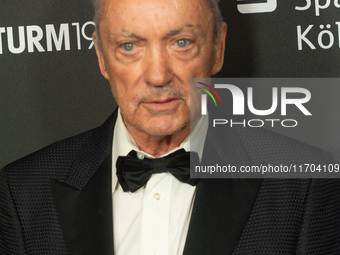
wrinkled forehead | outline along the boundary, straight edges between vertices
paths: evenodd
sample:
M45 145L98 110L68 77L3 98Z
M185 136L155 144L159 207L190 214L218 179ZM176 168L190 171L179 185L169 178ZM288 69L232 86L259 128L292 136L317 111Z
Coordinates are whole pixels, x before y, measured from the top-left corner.
M106 23L107 26L113 29L130 29L142 31L144 29L152 29L156 31L164 29L176 29L177 27L181 27L185 24L188 25L197 26L204 30L209 30L213 24L213 15L209 8L205 0L103 0L101 8L101 23Z

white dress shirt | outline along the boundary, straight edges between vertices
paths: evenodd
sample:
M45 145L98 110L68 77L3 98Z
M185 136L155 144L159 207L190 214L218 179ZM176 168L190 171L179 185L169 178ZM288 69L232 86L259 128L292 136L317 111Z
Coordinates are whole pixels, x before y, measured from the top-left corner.
M196 187L179 181L170 173L163 173L153 174L147 184L135 192L124 192L117 179L116 172L116 161L119 156L125 156L132 150L142 153L147 157L154 158L154 157L144 152L140 151L134 140L126 128L123 121L119 110L114 132L112 152L112 181L114 248L115 255L175 255L182 254L184 247L188 230L194 199L196 191ZM191 134L192 146L201 158L203 150L204 143L208 128L208 118L206 116L201 118L194 130ZM183 147L186 151L190 151L190 137L187 137L180 146L162 156L165 156Z

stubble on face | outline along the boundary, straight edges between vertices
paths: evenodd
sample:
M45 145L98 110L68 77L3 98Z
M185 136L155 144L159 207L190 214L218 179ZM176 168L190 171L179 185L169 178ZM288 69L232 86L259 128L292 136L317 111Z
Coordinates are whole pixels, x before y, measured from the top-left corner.
M143 105L144 104L148 104L149 102L160 101L165 98L171 98L174 100L182 100L181 104L187 105L187 101L189 100L190 96L187 92L182 90L181 88L176 87L171 84L166 85L157 87L150 86L143 94L137 96L134 101L135 105L134 112L131 116L138 115L138 112ZM129 118L125 118L124 116L128 116L129 112L126 113L124 108L121 108L121 112L125 124L130 131L134 127L144 132L149 135L154 136L161 136L159 137L175 134L180 131L186 126L190 125L190 120L186 121L179 127L177 131L165 132L166 128L162 127L159 128L159 132L155 126L153 129L148 128L147 130L143 125L139 125L139 122ZM156 118L163 118L167 116L173 116L179 109L180 105L177 105L172 108L162 110L144 107L144 110L148 112L149 116L152 116ZM119 106L119 96L117 95L117 103ZM116 92L113 92L113 94L117 94ZM190 109L190 107L187 108Z
M145 0L141 2L137 0L126 0L120 1L104 0L103 20L101 22L101 28L103 43L103 55L97 53L103 75L110 81L112 92L121 110L125 125L135 140L145 141L167 139L174 140L177 147L190 132L190 78L211 77L214 61L213 28L213 19L211 11L207 9L205 0ZM124 48L127 42L132 50L128 52ZM181 39L185 41L183 49L178 43Z

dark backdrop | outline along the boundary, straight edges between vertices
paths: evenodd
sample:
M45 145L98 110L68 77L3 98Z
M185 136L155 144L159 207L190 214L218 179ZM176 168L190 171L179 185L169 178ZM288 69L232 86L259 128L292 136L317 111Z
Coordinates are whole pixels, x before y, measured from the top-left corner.
M78 0L28 0L24 1L12 0L0 0L0 133L0 167L56 141L76 134L100 125L115 108L115 103L111 95L108 82L101 76L90 38L94 27L92 22L93 13L90 1ZM262 0L259 7L253 1L221 0L223 15L228 25L225 64L218 77L339 77L340 63L340 0ZM277 131L331 151L337 160L340 161L340 139L338 133L340 125L338 109L340 105L338 98L340 94L340 87L321 85L313 87L312 96L313 108L322 119L315 119L314 125L304 129L278 129ZM313 100L313 96L317 96L318 100ZM320 2L321 7L314 4Z

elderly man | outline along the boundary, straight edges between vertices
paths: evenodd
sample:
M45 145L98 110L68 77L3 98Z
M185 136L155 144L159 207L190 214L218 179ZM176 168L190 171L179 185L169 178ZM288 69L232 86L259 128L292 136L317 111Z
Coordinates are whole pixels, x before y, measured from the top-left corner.
M332 160L321 150L263 130L234 129L222 134L215 134L208 129L208 118L200 118L199 112L192 108L191 127L194 131L190 134L190 78L210 77L222 68L227 25L222 21L217 0L98 0L94 2L96 13L96 31L93 35L101 73L110 82L113 95L119 106L103 125L87 132L53 144L5 167L0 174L0 254L161 254L339 254L339 233L340 219L339 182L335 180L248 180L244 179L204 180L197 181L175 170L165 162L174 162L183 169L188 167L189 139L197 141L197 154L202 162L214 161L234 164L250 164L256 161L265 160L270 163L286 163L291 160L297 162L312 160L322 163ZM216 158L207 158L207 151L215 151ZM150 165L155 167L151 172L147 170Z

